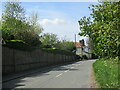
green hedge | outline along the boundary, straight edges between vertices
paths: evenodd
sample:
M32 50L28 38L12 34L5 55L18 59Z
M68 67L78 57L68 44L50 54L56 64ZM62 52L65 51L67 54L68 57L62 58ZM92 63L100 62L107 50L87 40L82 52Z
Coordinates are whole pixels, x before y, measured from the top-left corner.
M76 54L68 51L67 51L54 48L42 48L42 50L50 53L59 54L70 55L74 55Z
M67 51L54 48L44 48L41 46L37 46L35 47L30 45L26 43L21 40L6 40L8 41L4 41L7 43L2 46L7 47L8 47L8 48L20 50L25 51L32 51L36 49L39 49L46 52L57 54L71 55L76 55L74 53Z
M25 51L31 51L35 49L35 47L31 46L30 45L26 43L21 40L6 40L8 41L4 41L7 43L2 46L7 47L8 47L8 48L20 50Z
M93 64L93 68L95 73L96 79L101 88L118 88L119 87L120 89L120 86L118 82L118 79L120 80L120 78L118 78L118 66L119 65L118 62L118 57L114 58L109 58L111 59L107 58L108 59L103 58L98 60L94 63Z

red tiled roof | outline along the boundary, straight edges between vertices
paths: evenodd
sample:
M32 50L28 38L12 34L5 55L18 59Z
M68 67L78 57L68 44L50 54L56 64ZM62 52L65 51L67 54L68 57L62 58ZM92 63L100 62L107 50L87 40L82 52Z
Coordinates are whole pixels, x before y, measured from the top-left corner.
M77 48L82 48L84 46L79 42L75 42L76 49Z

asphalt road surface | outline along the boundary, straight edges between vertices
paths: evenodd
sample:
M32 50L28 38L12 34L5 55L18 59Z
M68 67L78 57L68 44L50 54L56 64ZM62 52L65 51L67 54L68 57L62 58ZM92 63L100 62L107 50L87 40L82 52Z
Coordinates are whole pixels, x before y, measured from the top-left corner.
M19 78L6 82L3 83L3 88L90 88L91 76L90 77L91 73L92 67L93 62L95 62L95 60L87 60L85 61L81 61L72 63L59 66L57 66L53 68L47 69L41 72L37 72L33 74L29 75Z

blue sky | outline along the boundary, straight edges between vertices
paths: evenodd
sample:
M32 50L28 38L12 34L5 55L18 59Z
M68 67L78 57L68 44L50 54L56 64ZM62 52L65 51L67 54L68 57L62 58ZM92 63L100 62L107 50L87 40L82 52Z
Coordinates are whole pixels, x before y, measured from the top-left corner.
M38 23L41 24L41 25L44 29L43 33L53 33L57 34L60 39L64 39L64 38L71 41L74 41L74 36L80 32L79 28L78 21L81 17L86 16L88 17L89 16L91 12L88 8L91 4L97 4L97 2L23 2L22 5L25 9L26 11L26 15L29 16L33 11L38 13L39 15L39 19ZM77 41L84 38L85 37L81 37L77 35Z
M87 3L89 2L73 2L75 3L71 2L62 2L64 3L60 2L55 2L57 3L49 2L45 3L47 2L33 2L35 3L31 2L23 2L22 4L25 9L28 10L26 11L30 13L31 11L35 11L39 12L40 17L42 17L39 19L46 18L52 19L56 17L60 18L60 17L72 20L75 21L73 20L78 20L80 17L85 16L89 16L90 12L91 11L87 8L90 4L94 4L96 2L92 3L94 2ZM56 15L58 16L55 16Z
M26 15L27 17L30 16L30 15L33 11L38 13L39 17L38 23L44 28L43 34L44 33L53 33L57 34L60 39L66 39L72 41L74 41L75 35L76 34L78 34L80 31L78 23L78 21L81 17L86 16L88 17L89 16L91 12L88 8L91 4L97 4L97 2L22 2L22 8L23 6L26 12ZM86 37L81 37L77 35L77 40L77 41L84 38Z

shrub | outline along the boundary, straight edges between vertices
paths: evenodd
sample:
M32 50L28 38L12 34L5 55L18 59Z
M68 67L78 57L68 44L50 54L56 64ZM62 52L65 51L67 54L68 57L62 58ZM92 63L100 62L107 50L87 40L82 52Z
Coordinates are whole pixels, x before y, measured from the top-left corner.
M42 50L47 52L57 54L70 55L74 55L75 57L75 53L74 53L67 51L54 48L42 48Z
M7 43L2 46L7 47L13 49L21 50L30 51L35 49L35 47L33 47L21 40L6 40L5 42Z

